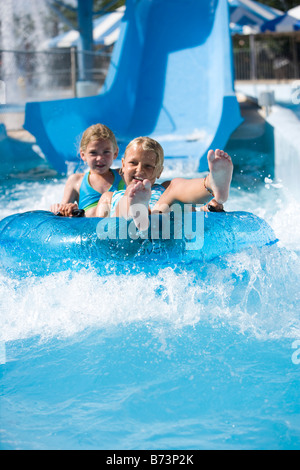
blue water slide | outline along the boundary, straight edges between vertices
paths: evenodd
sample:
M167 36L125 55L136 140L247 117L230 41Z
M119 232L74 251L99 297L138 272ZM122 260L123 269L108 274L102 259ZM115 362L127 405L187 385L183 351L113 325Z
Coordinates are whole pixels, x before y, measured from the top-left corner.
M242 122L238 103L234 91L232 49L229 24L228 0L127 0L126 11L122 23L120 37L115 46L107 78L102 90L97 96L27 104L24 127L35 136L40 147L53 167L63 174L67 168L67 162L78 161L78 145L81 133L90 125L101 122L109 126L115 133L120 144L121 153L132 138L142 135L148 135L160 141L164 148L166 157L195 161L195 169L207 170L206 154L208 149L224 147L232 133Z
M40 167L42 164L45 169L46 165L45 160L36 152L34 143L19 140L9 136L3 123L0 123L0 180L16 172L18 173L28 171L34 168Z

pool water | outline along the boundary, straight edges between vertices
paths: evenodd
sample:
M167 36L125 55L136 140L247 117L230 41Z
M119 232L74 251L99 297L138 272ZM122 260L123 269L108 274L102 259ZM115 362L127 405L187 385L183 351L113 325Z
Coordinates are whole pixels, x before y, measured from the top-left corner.
M300 205L279 181L274 180L265 162L269 157L253 152L247 166L237 164L229 202L225 209L250 211L265 219L272 227L280 241L276 246L251 249L203 264L197 261L187 264L148 266L144 270L134 265L120 273L112 262L107 261L106 274L100 276L91 270L69 271L36 277L15 278L0 270L0 297L1 307L0 330L0 449L275 449L300 449L300 415L299 392L300 360L299 276L300 270ZM0 193L0 219L17 212L49 208L50 204L61 199L66 178L56 177L42 170L2 177ZM165 171L165 179L179 175L179 168ZM192 170L187 176L198 176Z

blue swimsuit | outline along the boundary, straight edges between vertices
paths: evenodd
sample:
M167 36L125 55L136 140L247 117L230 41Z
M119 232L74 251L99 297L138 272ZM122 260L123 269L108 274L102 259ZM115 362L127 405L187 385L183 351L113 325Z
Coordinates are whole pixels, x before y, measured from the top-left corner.
M89 179L90 172L84 173L84 176L81 185L79 195L79 209L89 210L97 205L100 198L103 195L90 186ZM114 181L112 185L108 191L110 192L122 190L126 186L120 174L116 170L112 169L111 170L114 176Z
M153 209L155 205L158 201L162 194L164 193L165 189L162 185L158 184L153 184L151 192L152 190L151 198L149 204L150 209ZM111 204L110 216L113 217L115 214L117 206L121 198L124 196L125 190L119 190L114 192L112 197Z

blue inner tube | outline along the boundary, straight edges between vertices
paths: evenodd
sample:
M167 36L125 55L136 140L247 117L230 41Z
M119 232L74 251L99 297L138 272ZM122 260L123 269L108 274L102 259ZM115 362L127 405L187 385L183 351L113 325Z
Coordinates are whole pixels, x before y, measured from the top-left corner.
M103 219L95 218L70 218L60 217L45 211L33 211L12 215L0 221L0 247L1 269L12 274L42 275L69 269L77 270L92 267L97 269L112 261L117 264L140 263L154 261L160 264L167 264L183 261L209 261L215 258L251 247L260 247L276 243L277 239L272 229L265 221L251 213L243 212L211 213L196 212L187 214L180 219L175 216L150 216L150 228L144 232L138 232L132 222L116 218Z

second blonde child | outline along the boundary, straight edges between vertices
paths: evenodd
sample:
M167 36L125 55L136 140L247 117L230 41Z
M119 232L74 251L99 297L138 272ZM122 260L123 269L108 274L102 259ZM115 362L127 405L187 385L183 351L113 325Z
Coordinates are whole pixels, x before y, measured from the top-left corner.
M53 213L59 213L64 216L72 216L74 209L84 209L86 217L91 217L95 216L98 202L102 194L111 191L117 191L123 189L125 185L119 170L111 169L112 164L118 155L118 145L114 133L106 126L102 124L95 124L87 129L82 136L80 147L80 155L83 161L88 165L89 169L86 173L77 173L70 176L67 181L65 186L64 193L61 203L53 204L50 209Z

